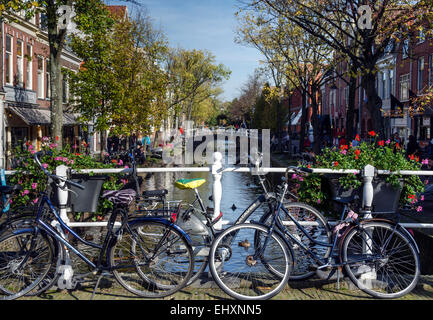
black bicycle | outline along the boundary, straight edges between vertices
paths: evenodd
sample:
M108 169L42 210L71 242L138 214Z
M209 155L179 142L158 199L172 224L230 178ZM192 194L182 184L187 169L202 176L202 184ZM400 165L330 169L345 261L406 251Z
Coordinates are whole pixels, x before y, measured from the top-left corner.
M93 243L82 238L71 229L61 218L58 211L51 202L50 197L52 182L55 187L65 189L69 186L84 188L80 184L50 173L42 166L38 158L42 153L35 153L35 160L48 178L47 190L40 195L35 219L32 224L26 224L19 228L10 228L0 236L0 289L3 294L0 298L9 300L18 298L28 293L38 286L47 276L55 265L59 274L64 269L65 253L73 252L92 268L92 274L96 273L100 275L95 290L101 277L109 273L113 273L118 282L127 290L142 297L163 297L174 293L186 285L193 270L194 261L189 236L169 219L157 216L138 217L131 220L128 215L128 211L124 209L125 203L133 200L131 193L122 191L109 192L107 196L115 205L108 222L106 235L102 244ZM99 255L95 261L88 257L65 237L65 232L86 246L99 249ZM169 216L175 217L176 212L170 212ZM116 226L116 220L120 220L120 226ZM58 280L65 281L64 274Z
M235 225L221 232L213 242L209 255L209 266L213 277L222 290L232 297L238 299L268 299L279 293L287 283L296 257L292 247L297 246L302 254L308 256L314 261L310 267L314 270L323 270L343 268L350 279L358 288L375 297L382 298L398 298L410 292L417 284L420 273L419 253L415 241L406 229L397 223L377 218L360 220L355 212L347 209L354 198L336 200L345 205L340 220L334 228L331 241L322 241L314 237L284 205L284 200L288 187L287 181L283 177L283 186L277 205L273 207L270 224L253 222ZM315 247L324 247L329 254L317 254L311 245L307 245L298 237L299 232L306 236ZM295 226L296 232L286 225L288 221Z

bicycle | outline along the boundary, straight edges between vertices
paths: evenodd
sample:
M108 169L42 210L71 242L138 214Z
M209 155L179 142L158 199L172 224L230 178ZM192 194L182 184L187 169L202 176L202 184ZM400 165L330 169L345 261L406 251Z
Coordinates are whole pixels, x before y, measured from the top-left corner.
M47 190L40 195L37 207L37 213L33 224L4 233L0 237L0 289L4 294L0 299L7 300L19 298L34 289L46 276L55 264L59 273L65 269L63 263L69 250L83 260L92 270L91 274L99 274L92 298L102 276L112 273L118 282L129 292L142 297L164 297L176 292L185 286L192 272L194 261L189 236L171 220L164 217L152 216L129 219L127 210L124 209L125 203L132 201L131 193L111 192L107 195L115 203L115 207L108 220L107 231L102 245L85 240L75 233L62 219L50 200L51 184L63 189L72 186L83 189L82 185L50 173L42 165L38 158L43 153L39 152L34 155L34 159L48 178ZM65 237L66 232L73 238L87 246L99 249L99 254L95 263ZM75 282L75 279L65 279L64 274L58 280ZM116 230L115 223L120 216L120 225ZM124 197L129 195L129 199L125 202ZM54 250L56 244L61 250ZM176 213L169 213L175 217Z
M193 273L187 285L189 285L196 281L204 272L208 264L208 258L209 250L215 238L221 231L215 229L215 225L224 215L220 212L215 219L213 209L209 208L205 208L204 203L197 189L207 181L204 179L182 179L175 182L175 186L181 189L193 190L195 194L195 198L193 202L189 204L186 210L180 214L177 220L177 224L191 236L194 250L195 268ZM319 211L309 205L297 202L290 202L284 201L284 206L289 210L293 212L297 211L297 218L299 222L310 223L308 230L310 237L318 238L324 241L330 242L331 236L331 232L327 221ZM245 223L262 205L267 204L269 209L265 213L260 221L266 221L277 201L276 194L267 187L265 178L259 174L257 176L263 192L260 196L247 207L233 223L235 225ZM311 258L307 257L299 257L294 267L295 273L290 275L290 280L299 280L312 276L315 272L308 270ZM317 249L316 254L321 254L325 259L329 254L330 250L323 250ZM307 168L290 167L297 172L312 172ZM303 237L300 241L310 241L309 238ZM205 218L204 223L199 219L200 215ZM294 194L290 194L292 198L296 198Z
M313 269L320 270L343 268L350 279L358 288L374 297L381 298L398 298L408 293L415 287L420 275L420 267L419 254L415 241L406 229L399 224L385 219L375 218L359 220L357 214L347 210L349 204L354 201L355 197L344 199L332 199L344 205L340 219L333 231L333 238L331 242L320 241L310 236L308 232L284 206L283 202L288 186L287 181L283 176L283 189L269 225L252 221L250 224L241 224L230 227L219 234L213 243L209 255L209 265L213 278L222 290L230 296L237 299L268 299L279 293L287 283L293 258L292 246L296 245L314 260ZM325 257L320 257L287 228L282 224L281 212L286 220L290 220L314 245L330 249L330 254ZM234 255L238 259L231 259Z

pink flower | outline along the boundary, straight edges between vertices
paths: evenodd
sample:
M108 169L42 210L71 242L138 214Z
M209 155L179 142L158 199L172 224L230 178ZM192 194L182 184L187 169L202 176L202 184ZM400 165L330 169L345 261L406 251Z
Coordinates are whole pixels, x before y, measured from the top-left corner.
M428 159L423 159L421 163L424 165L428 165Z
M68 158L66 157L64 157L62 158L63 162L68 162Z
M35 154L37 152L35 150L31 150L30 152L31 154Z
M38 201L38 198L37 198L33 200L33 202L35 205Z
M62 161L63 158L61 157L57 157L53 160L58 161Z
M317 204L320 204L321 202L321 200L319 199L317 199Z
M344 149L340 151L341 154L346 155L347 151L348 150Z
M73 165L74 164L74 160L72 160L74 159L70 160L69 164Z
M123 161L121 160L119 160L118 165L123 165Z
M424 201L424 195L421 195L420 200L423 201Z
M291 180L292 179L297 179L298 176L296 174L292 174Z
M35 190L36 190L37 186L37 183L32 183L32 189Z
M124 168L127 169L130 167L127 165L125 165Z
M18 184L22 185L20 184L24 183L20 180L18 182Z
M28 150L33 150L33 145L29 145Z
M427 185L429 182L429 180L427 179L423 182Z
M127 183L125 179L121 179L121 182L125 185Z
M389 139L384 142L388 145L391 143L390 139Z
M29 190L27 189L25 189L22 194L25 195L29 194Z
M43 162L42 167L46 169L48 166L48 164L44 163Z
M418 206L417 208L417 212L419 212L423 211L423 207L422 206Z

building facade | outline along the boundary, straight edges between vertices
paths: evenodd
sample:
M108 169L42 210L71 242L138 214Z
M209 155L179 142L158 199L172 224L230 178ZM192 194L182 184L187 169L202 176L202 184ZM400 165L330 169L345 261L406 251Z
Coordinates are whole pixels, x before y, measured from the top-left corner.
M0 43L2 55L0 63L1 67L0 83L3 99L3 107L0 114L3 118L2 125L2 140L1 167L11 168L12 155L14 148L29 140L37 151L41 148L42 136L50 136L50 99L49 50L48 37L44 23L44 15L36 14L32 19L28 20L17 14L13 22L7 17L1 23L1 39ZM68 112L69 102L68 82L63 79L64 135L64 142L71 145L77 143L82 134L81 129L77 124L74 114ZM79 71L81 60L66 48L63 52L61 60L62 68Z

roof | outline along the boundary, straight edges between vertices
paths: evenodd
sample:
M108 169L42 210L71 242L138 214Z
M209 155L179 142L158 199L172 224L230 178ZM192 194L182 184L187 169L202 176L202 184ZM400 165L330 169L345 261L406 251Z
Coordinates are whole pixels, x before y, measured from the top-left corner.
M128 17L128 13L127 6L123 5L108 5L107 8L110 13L113 17L113 18L120 19L124 19Z

